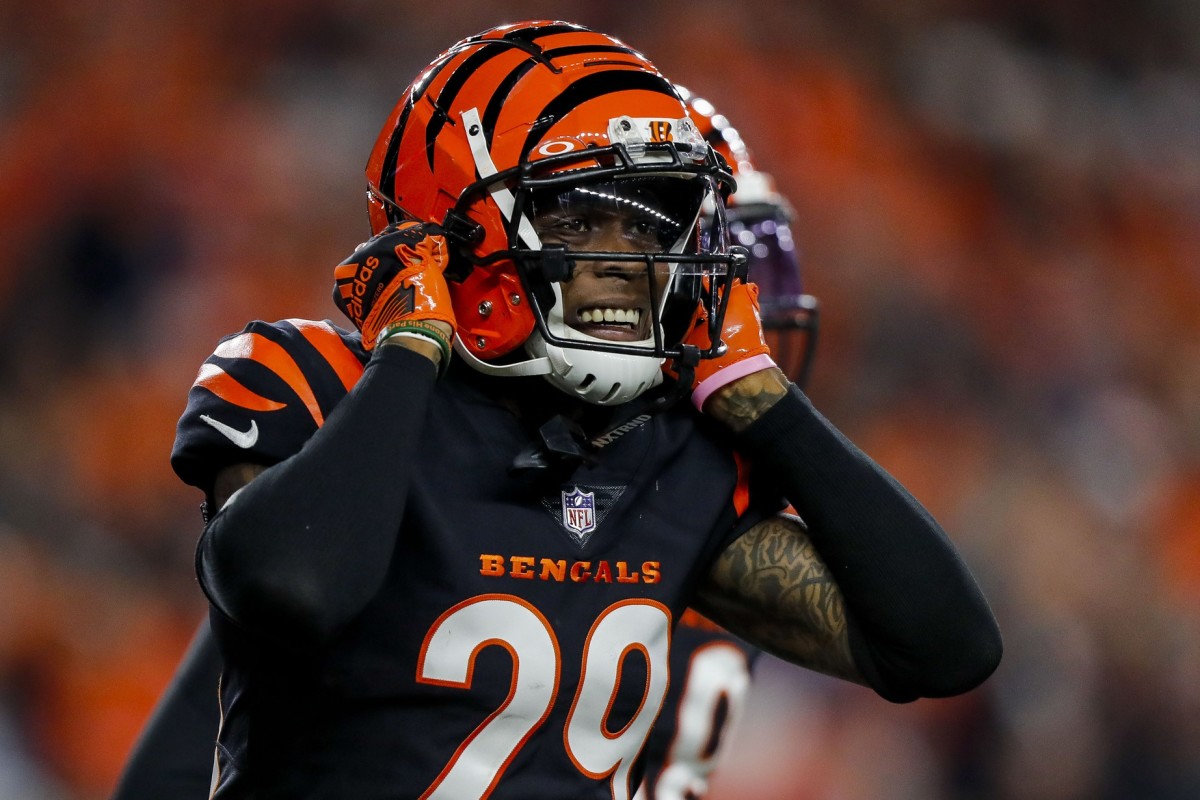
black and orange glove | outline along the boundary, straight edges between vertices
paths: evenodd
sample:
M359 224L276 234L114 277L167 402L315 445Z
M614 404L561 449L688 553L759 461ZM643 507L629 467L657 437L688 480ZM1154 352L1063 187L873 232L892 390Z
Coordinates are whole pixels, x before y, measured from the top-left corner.
M450 342L456 323L443 271L449 259L448 244L436 226L407 221L389 226L380 233L358 247L352 255L335 268L334 302L361 332L364 349L370 350L389 337L397 335L424 337L436 343L442 351L441 370L448 365L451 353ZM442 323L450 328L449 336L442 326L434 323Z
M701 359L694 369L692 401L696 408L702 410L705 402L716 390L749 374L776 366L765 341L759 309L757 284L744 283L739 280L729 290L730 294L720 337L727 347L723 354L710 359ZM704 350L710 348L706 311L701 303L692 321L683 342Z

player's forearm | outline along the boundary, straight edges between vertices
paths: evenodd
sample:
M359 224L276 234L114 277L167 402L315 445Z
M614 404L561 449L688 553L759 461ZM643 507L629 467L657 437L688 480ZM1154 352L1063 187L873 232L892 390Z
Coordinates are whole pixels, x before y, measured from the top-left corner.
M723 423L735 432L743 431L764 414L776 403L787 395L789 383L780 369L774 367L749 374L718 389L709 397L704 406L705 413Z
M427 357L389 346L376 354L353 391L297 454L263 472L226 504L205 529L197 551L197 569L201 584L214 606L240 626L293 640L322 643L355 617L373 597L386 575L405 508L408 479L419 463L419 436L437 373Z
M850 650L845 605L839 587L809 539L799 518L786 513L762 521L730 544L716 559L706 579L698 586L693 605L711 619L750 643L783 659L815 671L863 684L867 682L856 666Z
M815 411L799 390L793 387L786 396L777 399L742 432L740 441L759 469L768 470L809 527L808 535L841 589L850 620L855 663L874 688L890 700L906 700L921 696L946 696L970 690L991 674L999 660L1002 647L997 624L976 582L940 526L904 488Z

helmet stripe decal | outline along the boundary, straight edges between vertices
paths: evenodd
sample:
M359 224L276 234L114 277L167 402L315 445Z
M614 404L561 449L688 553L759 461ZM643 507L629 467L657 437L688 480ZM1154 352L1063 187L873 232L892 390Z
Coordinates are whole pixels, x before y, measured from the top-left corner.
M535 29L514 31L501 39L472 39L467 47L457 48L433 68L425 78L420 91L409 98L398 121L383 162L379 191L388 200L395 200L395 172L399 149L409 116L416 102L427 95L424 91L439 73L473 44L479 48L455 66L453 74L442 88L436 100L430 99L438 112L426 130L426 150L429 167L433 168L435 139L450 118L446 111L465 84L481 65L515 47L529 54L532 60L525 62L498 87L486 110L483 120L490 144L493 127L503 101L524 72L540 63L554 70L550 57L589 52L616 52L637 56L636 52L623 47L592 45L565 47L547 51L532 42L537 39L561 33L575 33L583 29L573 25L555 25Z
M636 52L626 47L591 45L564 47L552 50L544 50L532 43L533 39L560 33L579 32L577 27L564 25L515 32L504 37L504 40L479 40L480 49L456 68L455 72L442 89L435 103L441 113L426 131L427 150L430 168L433 167L433 143L448 118L443 110L452 105L459 92L475 71L487 61L515 46L531 56L529 61L524 61L498 86L485 111L482 120L490 142L494 124L499 112L499 107L522 76L539 63L555 71L551 58L588 52L619 53L636 56ZM497 46L505 48L502 52L497 50Z
M395 194L395 174L400 146L412 110L418 100L424 95L424 91L434 79L453 59L453 52L430 66L421 84L408 97L391 135L382 165L378 191L388 202L387 206L389 217L394 213Z
M484 111L482 118L482 125L490 147L495 126L505 102L514 87L526 73L538 63L530 59L520 63L498 86Z
M490 145L495 131L495 125L504 104L512 90L522 77L539 62L532 60L521 62L498 86L482 115L482 124ZM543 57L550 59L586 53L618 53L636 56L636 52L628 48L615 46L602 46L591 44L587 45L564 47L543 51Z
M545 58L551 59L590 52L603 53L619 53L639 57L638 53L630 48L613 45L607 46L590 44L586 45L568 46L543 51Z
M512 42L518 42L531 43L540 38L561 33L576 33L589 32L584 27L571 24L559 24L540 27L522 28L512 31L504 35L504 40Z
M481 44L480 48L461 63L447 81L436 99L432 101L438 113L426 129L426 149L429 166L433 169L434 151L434 143L446 122L454 123L447 112L464 85L484 63L509 51L511 46L502 41L489 41Z
M531 60L525 61L499 85L483 116L484 128L490 141L499 107L523 74L539 63L557 72L550 60L553 56L589 52L618 52L637 56L634 51L624 47L591 45L568 47L547 51L532 43L534 39L559 33L580 31L576 26L563 25L516 32L505 36L503 40L478 40L479 49L456 68L454 73L444 86L434 104L439 113L426 130L426 148L429 166L433 169L434 149L433 144L449 116L446 112L471 76L486 62L515 47L527 53ZM493 114L493 106L498 108Z
M678 96L670 83L659 75L641 71L609 69L586 76L574 82L549 103L538 115L538 119L553 122L584 103L607 94L627 90L642 90L656 92L678 99ZM542 135L546 126L534 125L530 130L520 152L520 156L523 161Z
M386 206L389 220L392 216L393 208L391 204L395 201L395 176L401 140L414 102L410 96L404 107L397 124L392 132L382 164L378 190L381 196L387 201Z

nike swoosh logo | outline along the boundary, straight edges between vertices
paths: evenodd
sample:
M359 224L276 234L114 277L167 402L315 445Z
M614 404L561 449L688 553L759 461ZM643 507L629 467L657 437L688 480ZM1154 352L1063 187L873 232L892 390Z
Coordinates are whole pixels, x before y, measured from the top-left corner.
M200 418L223 435L240 448L247 449L255 445L259 434L256 421L252 420L250 428L246 431L240 431L203 413Z

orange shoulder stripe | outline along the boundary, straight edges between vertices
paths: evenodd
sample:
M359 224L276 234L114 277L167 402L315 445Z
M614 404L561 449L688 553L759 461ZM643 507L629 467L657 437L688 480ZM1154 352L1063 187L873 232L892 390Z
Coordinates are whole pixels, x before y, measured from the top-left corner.
M334 328L329 323L298 319L288 319L301 333L320 353L335 371L347 392L357 383L364 370L364 366L349 348L345 344Z
M229 358L246 358L257 362L265 366L286 382L302 401L319 427L324 421L323 414L308 382L297 363L283 347L273 341L255 333L243 333L220 344L214 352L217 356Z
M193 386L205 388L224 400L238 406L254 411L272 411L284 408L285 404L268 399L248 389L218 366L211 364L203 364Z

